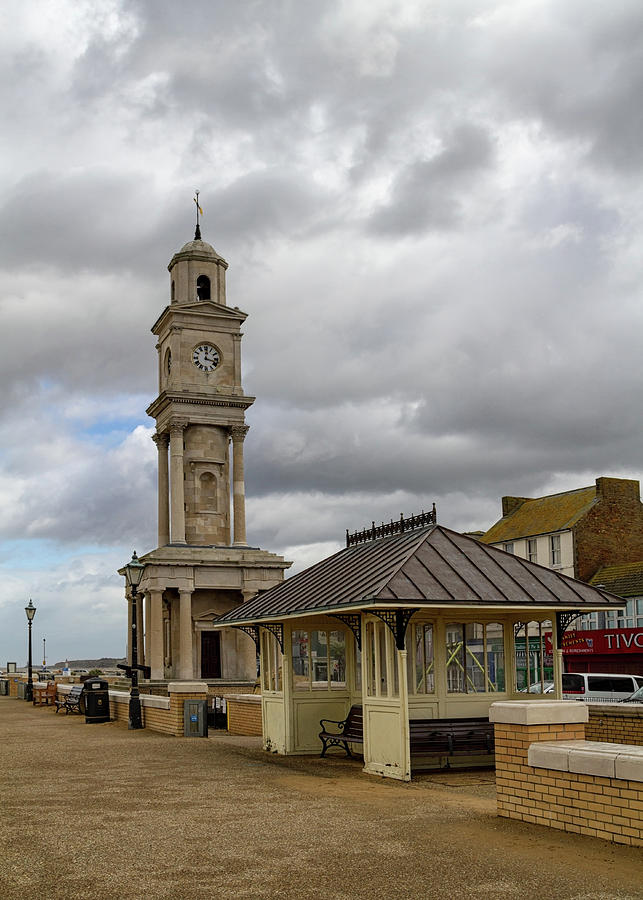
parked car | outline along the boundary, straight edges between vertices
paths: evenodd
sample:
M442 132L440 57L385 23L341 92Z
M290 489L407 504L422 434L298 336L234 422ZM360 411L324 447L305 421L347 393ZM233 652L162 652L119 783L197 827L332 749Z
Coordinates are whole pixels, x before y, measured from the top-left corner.
M578 700L586 702L618 702L626 699L643 686L643 676L636 676L629 674L605 673L563 673L562 678L562 693L563 699Z
M554 691L554 681L545 681L541 687L541 682L537 682L529 686L529 688L525 687L519 692L524 693L526 692L540 694L548 694Z
M619 702L634 702L643 703L643 687L638 688L631 696Z

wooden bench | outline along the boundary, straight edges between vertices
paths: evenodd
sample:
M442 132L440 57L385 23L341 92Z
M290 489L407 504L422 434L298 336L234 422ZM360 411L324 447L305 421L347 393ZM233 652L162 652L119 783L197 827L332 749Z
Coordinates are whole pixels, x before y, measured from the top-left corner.
M494 751L494 736L493 725L485 716L465 719L425 719L409 721L411 755L417 757L445 757L447 769L451 758L470 755L492 755Z
M321 730L319 737L323 744L321 757L325 756L327 749L333 746L343 747L348 757L353 757L348 744L363 744L363 719L362 706L352 706L346 719L341 721L322 719L320 723ZM338 726L334 731L327 731L326 724Z
M494 751L494 735L493 726L485 716L465 719L415 719L409 721L410 743L411 756L420 757L444 757L449 768L449 758L470 755L491 755ZM352 706L345 720L340 721L321 719L320 724L322 731L318 734L323 746L320 756L325 756L327 749L333 746L343 747L348 757L353 757L348 744L363 744L363 711L361 706ZM327 729L326 725L334 724L337 728L331 731Z
M61 698L55 700L56 710L56 715L59 710L64 708L67 715L71 711L81 713L85 711L81 707L81 700L83 700L83 693L84 685L80 684L74 684L71 688L70 692Z
M34 684L33 697L33 705L35 706L50 705L50 700L52 705L56 702L57 694L57 683L53 682L47 682L46 686L41 687L36 689Z

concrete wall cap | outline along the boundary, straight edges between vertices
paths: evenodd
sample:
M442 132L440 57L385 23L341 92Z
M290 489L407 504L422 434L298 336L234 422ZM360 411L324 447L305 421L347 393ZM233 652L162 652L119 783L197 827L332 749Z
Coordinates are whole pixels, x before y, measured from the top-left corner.
M202 693L207 694L208 688L207 683L201 682L189 682L172 682L168 684L168 691L170 694L175 693Z
M578 740L576 741L554 741L534 742L528 749L528 764L538 768L544 768L573 773L643 782L643 746L595 742Z
M227 701L252 703L257 704L261 704L261 700L262 698L260 694L231 694L224 697Z
M489 711L489 718L490 722L501 724L512 724L526 726L534 725L587 723L589 716L589 711L586 704L572 701L524 701L498 701L492 704Z

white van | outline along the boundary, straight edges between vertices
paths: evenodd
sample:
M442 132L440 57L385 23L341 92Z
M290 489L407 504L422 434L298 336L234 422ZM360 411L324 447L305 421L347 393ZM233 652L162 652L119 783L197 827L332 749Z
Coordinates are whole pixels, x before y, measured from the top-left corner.
M627 674L601 673L562 673L562 698L568 700L579 700L587 702L618 702L627 698L640 687L643 687L643 676L638 676Z

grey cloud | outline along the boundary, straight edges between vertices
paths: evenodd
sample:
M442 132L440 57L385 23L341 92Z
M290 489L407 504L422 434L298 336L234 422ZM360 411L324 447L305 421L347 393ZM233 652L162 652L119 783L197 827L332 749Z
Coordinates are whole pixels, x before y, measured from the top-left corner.
M461 124L445 137L443 148L429 159L415 160L399 173L394 183L390 201L373 214L370 224L371 230L377 233L399 235L420 233L429 228L453 228L463 217L462 204L474 178L490 166L493 158L492 143L486 129L470 124Z

